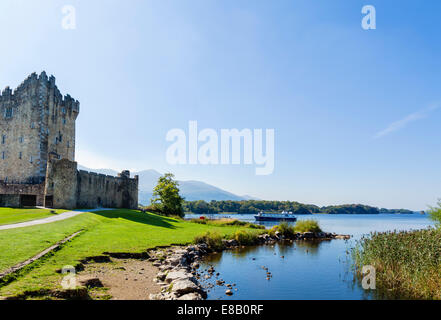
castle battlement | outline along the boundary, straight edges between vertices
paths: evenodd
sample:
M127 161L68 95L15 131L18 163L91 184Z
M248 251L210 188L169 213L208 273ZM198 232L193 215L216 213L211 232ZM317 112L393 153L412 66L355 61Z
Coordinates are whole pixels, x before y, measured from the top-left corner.
M70 112L79 113L80 109L80 105L79 101L73 98L68 94L63 96L56 85L56 79L52 74L49 78L44 70L39 76L35 72L30 75L13 91L8 85L4 90L0 92L0 103L19 103L28 97L33 96L41 98L45 96L49 97L52 92L53 98L57 105L60 107L68 108Z

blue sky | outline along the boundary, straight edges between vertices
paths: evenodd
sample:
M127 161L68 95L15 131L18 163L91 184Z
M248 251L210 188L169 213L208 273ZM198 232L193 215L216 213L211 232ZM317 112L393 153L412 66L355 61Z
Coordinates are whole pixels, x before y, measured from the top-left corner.
M349 203L359 203L392 208L425 209L441 196L441 89L440 1L433 1L281 0L275 1L251 0L121 1L30 1L2 0L0 4L0 27L2 34L0 57L0 86L16 87L29 73L45 71L56 76L58 88L81 101L81 111L77 123L77 159L81 164L94 168L106 167L118 169L173 171L179 179L202 180L238 194L249 194L263 199L294 200L321 205ZM235 128L275 128L275 169L272 175L256 177L253 165L221 166L169 166L165 160L166 151L170 144L165 138L167 132L175 127L187 130L189 120L197 120L200 128L224 129ZM377 30L361 29L361 9L366 4L375 5L377 13ZM76 7L77 25L75 31L61 28L62 15L61 8L67 4Z

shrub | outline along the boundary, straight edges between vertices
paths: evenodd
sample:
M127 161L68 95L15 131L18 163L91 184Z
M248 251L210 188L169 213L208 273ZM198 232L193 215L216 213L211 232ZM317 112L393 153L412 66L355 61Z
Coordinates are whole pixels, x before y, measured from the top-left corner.
M275 232L280 232L284 237L288 238L292 238L294 235L295 234L294 227L289 225L287 222L282 222L281 224L274 226L270 229L268 233L271 236L273 236L277 233Z
M247 230L239 230L234 233L233 238L235 240L241 245L252 245L257 243L257 241L259 233L246 231Z
M291 237L295 234L294 227L289 225L287 222L283 222L278 226L278 230L283 236L287 237Z
M211 231L209 231L205 233L194 238L194 242L198 244L201 243L206 243L211 249L216 250L221 250L223 247L223 241L222 243L223 238L222 235L217 232Z
M309 219L311 220L303 220L297 221L294 227L295 232L301 232L299 233L308 232L314 232L314 233L318 232L322 232L321 227L320 229L319 223L315 220Z
M272 227L270 227L272 228L268 230L268 234L271 236L274 236L277 231L278 233L278 229L279 230L277 225Z

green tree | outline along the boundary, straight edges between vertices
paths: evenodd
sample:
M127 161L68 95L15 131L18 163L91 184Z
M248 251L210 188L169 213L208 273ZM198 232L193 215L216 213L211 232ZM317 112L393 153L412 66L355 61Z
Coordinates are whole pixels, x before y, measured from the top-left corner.
M183 204L184 198L181 197L179 193L179 183L174 180L174 175L170 173L166 173L165 175L160 177L156 186L153 193L153 197L151 201L153 207L158 210L165 215L176 215L182 217L184 216Z
M430 209L429 213L432 220L435 221L437 227L440 228L441 228L441 199L439 199L437 205L437 207L430 207Z

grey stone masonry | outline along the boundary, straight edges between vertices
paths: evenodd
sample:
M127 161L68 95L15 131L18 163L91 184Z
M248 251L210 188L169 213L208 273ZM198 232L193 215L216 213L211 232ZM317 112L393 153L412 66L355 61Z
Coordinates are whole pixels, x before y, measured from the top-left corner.
M75 160L75 122L79 113L79 102L67 95L63 97L55 84L55 79L52 75L49 79L44 71L38 77L36 73L31 74L18 88L13 91L8 87L1 92L0 97L0 180L9 183L41 183L46 175L47 161L51 158Z
M138 177L130 178L130 171L123 171L117 178L77 170L75 159L75 123L80 111L80 103L69 95L62 96L55 83L55 76L48 77L44 71L39 75L33 73L13 91L7 86L0 94L0 206L20 207L25 206L42 206L72 209L79 207L84 208L109 207L134 209L138 207Z

